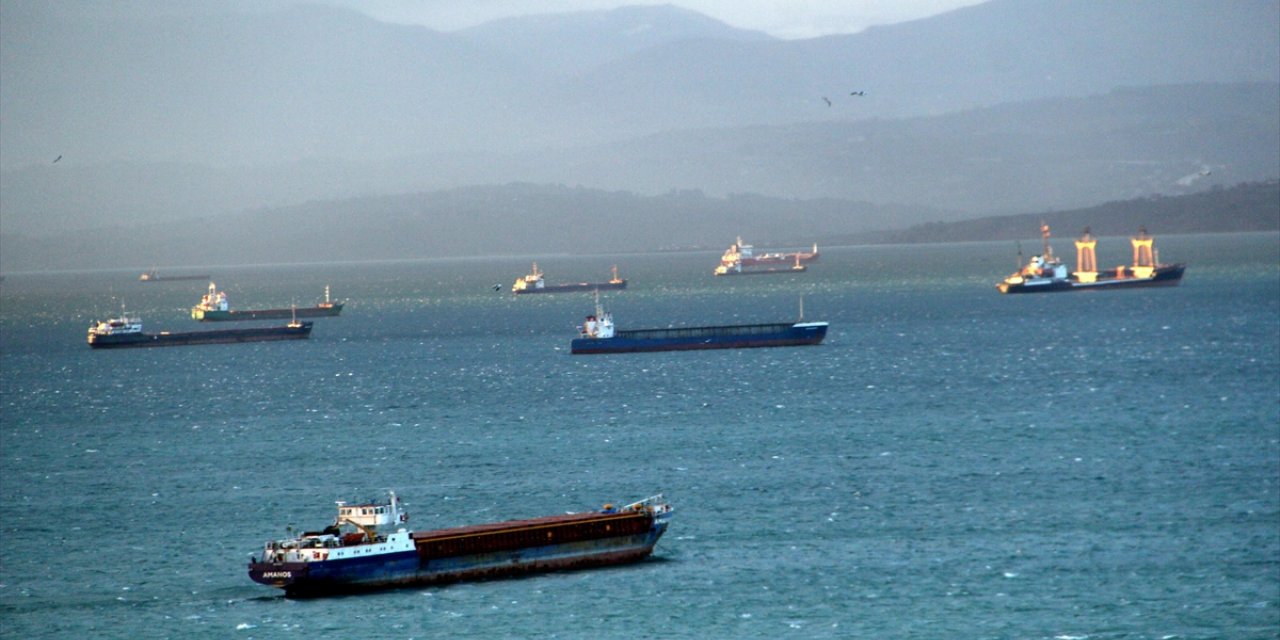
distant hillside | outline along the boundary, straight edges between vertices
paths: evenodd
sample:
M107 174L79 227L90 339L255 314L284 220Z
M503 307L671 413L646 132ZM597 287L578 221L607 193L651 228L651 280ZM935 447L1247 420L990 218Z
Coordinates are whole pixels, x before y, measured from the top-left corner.
M1280 84L1204 84L1121 89L1102 95L1015 103L936 117L851 123L817 122L785 126L685 130L593 146L515 154L422 154L379 162L306 162L260 167L216 168L200 164L136 163L89 166L66 163L38 165L0 174L0 219L6 232L33 236L119 224L136 225L234 213L243 210L381 194L441 191L456 185L520 182L572 185L650 195L694 188L712 196L753 193L783 199L834 199L873 203L932 216L897 219L898 224L966 219L985 214L1071 208L1156 194L1174 195L1280 176Z
M1157 234L1280 229L1280 188L1275 180L1173 198L1150 198L1109 204L1081 211L992 218L954 225L928 225L898 232L870 232L902 220L939 218L943 212L830 199L793 200L753 196L710 197L698 191L676 191L656 196L556 186L514 184L408 195L358 198L158 225L116 226L40 238L0 234L0 271L89 268L402 259L451 256L622 253L662 250L723 249L738 234L759 246L788 247L876 242L943 241L1033 237L1042 218L1061 231L1091 225L1100 234L1128 233L1143 225Z
M1098 95L1017 102L933 117L841 123L817 122L780 126L686 130L529 158L520 178L535 182L576 182L603 188L653 192L673 188L699 188L713 194L753 193L800 198L826 197L883 203L897 203L976 214L1073 208L1105 201L1159 194L1185 194L1213 184L1228 185L1280 176L1280 83L1198 84L1124 88Z
M913 226L909 228L826 238L829 243L844 244L883 243L894 244L1026 239L1038 237L1040 222L1048 223L1057 235L1075 235L1088 226L1095 235L1120 235L1133 233L1141 227L1160 235L1255 231L1280 231L1280 180L1241 184L1230 188L1216 187L1204 192L1174 197L1152 197L1113 202L1078 210L990 217L947 223L936 222Z
M152 1L140 0L115 13L76 15L80 3L0 2L0 166L7 170L65 155L64 162L156 161L258 166L317 159L372 160L418 153L505 152L598 144L673 130L937 115L1009 102L1104 93L1117 87L1194 83L1275 82L1280 79L1280 4L1273 1L1155 0L1086 3L1073 0L996 0L924 19L851 34L804 40L765 39L672 6L514 19L450 33L380 22L352 11L308 3L277 11L237 13L215 3L189 3L199 9L144 10Z

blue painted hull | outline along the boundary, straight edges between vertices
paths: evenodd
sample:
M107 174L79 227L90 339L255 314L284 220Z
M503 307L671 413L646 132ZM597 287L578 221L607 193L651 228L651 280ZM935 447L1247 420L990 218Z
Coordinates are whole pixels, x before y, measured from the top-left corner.
M1052 280L1047 279L1013 284L1002 282L996 286L1001 293L1011 294L1046 292L1103 290L1173 286L1179 284L1186 268L1184 264L1164 265L1157 267L1151 278L1119 277L1103 277L1094 282L1084 283L1074 279Z
M575 338L571 344L571 354L599 354L714 349L751 348L814 345L821 343L827 331L827 323L779 323L774 324L621 331L611 338Z
M249 575L254 581L283 589L290 597L313 597L401 586L441 584L469 580L481 580L533 573L611 565L637 561L649 556L667 527L666 521L651 521L642 530L620 535L574 540L558 544L490 549L469 553L435 555L440 538L427 537L416 539L416 550L313 562L254 562L249 565ZM446 545L453 538L469 536L463 528L458 536L444 538Z

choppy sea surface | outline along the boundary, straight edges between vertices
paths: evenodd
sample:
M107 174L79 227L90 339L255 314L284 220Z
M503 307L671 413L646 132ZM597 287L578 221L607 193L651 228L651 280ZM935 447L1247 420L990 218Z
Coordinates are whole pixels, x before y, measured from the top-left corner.
M85 345L87 325L127 307L150 331L210 329L188 319L207 282L139 283L137 268L88 273L6 273L0 292L0 635L7 638L1011 638L1066 640L1280 637L1280 237L1275 233L1157 238L1163 259L1190 263L1181 287L1002 297L992 285L1016 266L1011 243L828 248L806 274L713 279L717 253L535 257L551 282L606 279L615 262L630 286L603 297L621 329L795 319L802 294L806 319L832 323L826 342L816 347L571 357L573 329L594 306L589 294L512 296L508 287L534 257L205 268L238 308L314 304L326 286L350 303L339 318L318 319L308 341L103 351ZM678 511L651 559L622 567L313 600L292 600L247 579L246 561L269 538L331 522L335 500L377 497L391 488L404 498L418 529L585 510L663 492ZM1127 238L1103 238L1098 249L1104 265L1129 261Z

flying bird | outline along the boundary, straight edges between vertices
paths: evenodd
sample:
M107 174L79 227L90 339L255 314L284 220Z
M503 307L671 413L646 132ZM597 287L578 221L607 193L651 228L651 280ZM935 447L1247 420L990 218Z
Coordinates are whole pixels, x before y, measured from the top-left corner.
M51 164L56 163L62 159L62 155L58 155L52 162Z
M863 96L865 95L865 91L855 91L850 93L851 96Z
M503 285L499 284L495 284L491 286L494 291L499 291Z
M830 107L832 106L832 103L830 99L825 96L821 98L825 101L827 106Z

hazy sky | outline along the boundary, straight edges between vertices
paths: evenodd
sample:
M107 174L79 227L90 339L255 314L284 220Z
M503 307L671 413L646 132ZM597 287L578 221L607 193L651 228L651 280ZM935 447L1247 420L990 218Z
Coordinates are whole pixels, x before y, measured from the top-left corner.
M961 7L979 4L985 0L428 0L322 0L328 3L353 7L384 21L418 24L441 30L451 30L468 27L497 18L519 15L607 9L621 6L670 4L696 11L736 27L763 31L780 38L805 38L837 33L856 33L870 26L896 23L926 17Z

